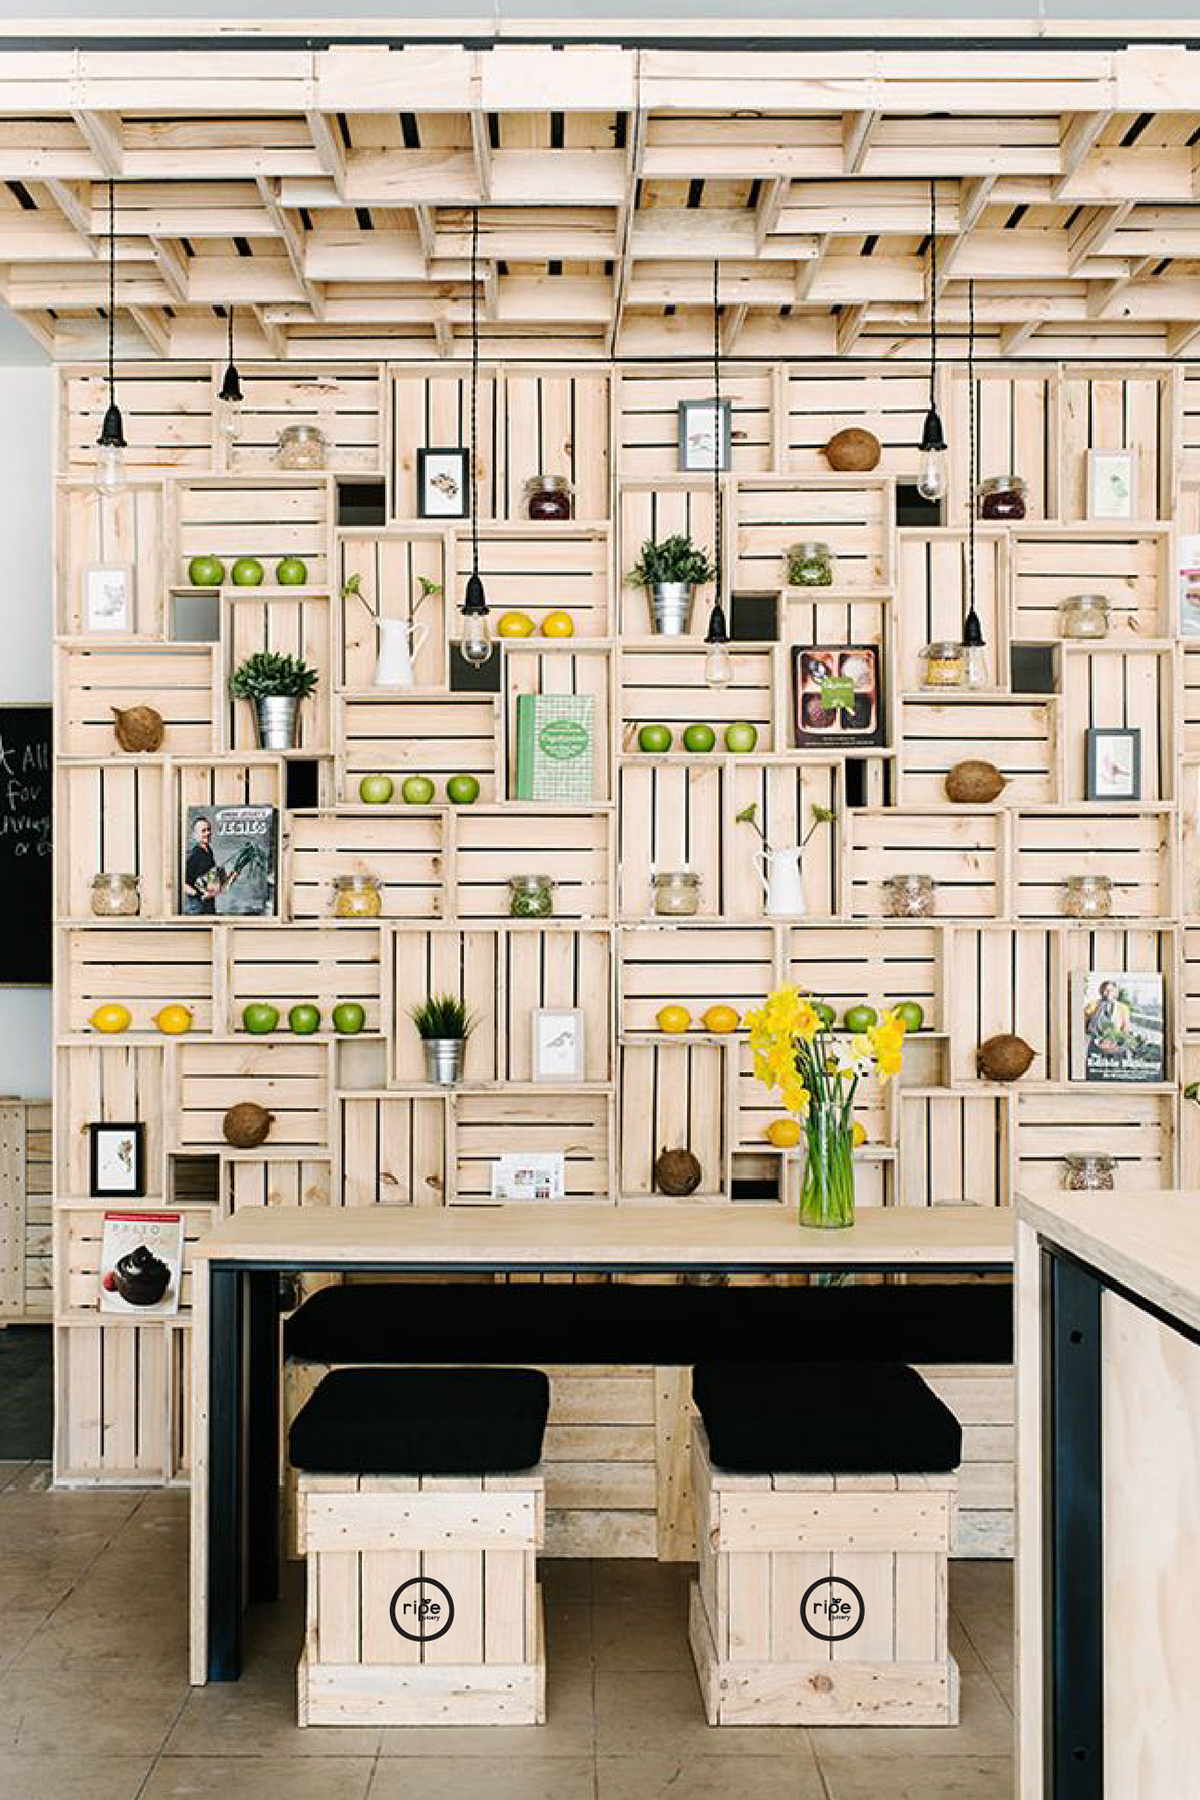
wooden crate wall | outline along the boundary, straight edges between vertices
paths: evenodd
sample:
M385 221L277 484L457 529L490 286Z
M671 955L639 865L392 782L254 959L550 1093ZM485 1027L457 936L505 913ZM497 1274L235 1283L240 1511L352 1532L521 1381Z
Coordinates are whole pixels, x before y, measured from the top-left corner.
M52 1159L51 1109L49 1103L0 1096L0 1324L46 1322L53 1311L51 1227Z

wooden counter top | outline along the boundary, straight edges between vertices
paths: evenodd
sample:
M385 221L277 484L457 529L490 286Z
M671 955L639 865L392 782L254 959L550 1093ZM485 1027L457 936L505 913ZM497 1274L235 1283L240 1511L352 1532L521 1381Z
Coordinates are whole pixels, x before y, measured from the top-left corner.
M1010 1208L962 1207L863 1209L852 1227L840 1230L800 1229L790 1208L763 1205L629 1204L614 1206L551 1203L433 1209L387 1206L340 1209L277 1207L244 1210L220 1224L194 1248L196 1260L302 1266L373 1264L402 1269L523 1268L614 1270L758 1269L927 1265L987 1269L1010 1267L1013 1254L1013 1216Z
M1017 1210L1020 1221L1054 1244L1193 1329L1200 1331L1200 1190L1155 1191L1019 1196Z

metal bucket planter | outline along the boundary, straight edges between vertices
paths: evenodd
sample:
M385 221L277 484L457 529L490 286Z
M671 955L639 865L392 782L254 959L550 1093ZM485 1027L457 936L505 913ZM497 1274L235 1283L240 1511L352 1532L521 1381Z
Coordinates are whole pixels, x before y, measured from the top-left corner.
M272 695L258 698L253 702L258 748L265 750L288 750L296 747L299 707L299 697L294 695Z
M655 634L675 636L686 635L690 632L695 592L693 584L684 582L651 584L649 589L652 627Z
M424 1038L422 1042L426 1081L437 1085L452 1086L461 1081L465 1046L465 1038Z

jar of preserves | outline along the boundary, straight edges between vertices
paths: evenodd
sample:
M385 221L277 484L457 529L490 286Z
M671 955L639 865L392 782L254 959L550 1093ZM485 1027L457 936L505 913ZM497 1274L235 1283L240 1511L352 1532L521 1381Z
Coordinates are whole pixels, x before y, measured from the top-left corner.
M552 878L544 874L523 874L509 878L509 917L521 919L544 919L553 915L553 892L555 884Z
M1010 474L988 478L981 482L976 491L977 516L981 519L1000 522L1023 520L1026 516L1027 483L1018 476Z
M924 919L934 916L935 904L934 882L930 876L922 874L899 874L886 879L883 884L888 916L896 918L911 918Z
M135 874L106 872L101 871L93 876L91 884L91 911L94 916L104 918L137 916L140 911L139 879Z
M1099 594L1081 594L1066 597L1062 602L1059 613L1059 628L1063 637L1075 639L1101 639L1107 636L1110 626L1111 611L1108 596Z
M382 913L382 883L378 877L364 872L333 877L334 895L333 913L335 917L347 919L367 919L380 917Z
M691 870L656 872L653 877L654 909L656 915L667 917L691 917L698 913L700 890L700 876Z
M831 552L828 543L814 540L799 542L789 547L787 554L787 584L793 586L815 587L833 585Z
M571 485L564 476L539 474L526 481L524 488L524 497L527 516L533 521L569 520L572 516L573 507Z
M1103 1152L1088 1152L1084 1153L1069 1153L1063 1157L1063 1188L1072 1191L1110 1191L1114 1189L1116 1161L1111 1154Z
M297 424L283 428L278 436L275 457L277 466L286 470L323 470L326 465L327 443L325 435L317 426L309 424Z
M1066 877L1063 884L1063 912L1067 917L1087 920L1111 917L1113 904L1113 883L1109 876L1101 874Z
M922 686L929 688L957 688L967 685L967 658L963 643L948 640L932 642L924 646L920 653Z

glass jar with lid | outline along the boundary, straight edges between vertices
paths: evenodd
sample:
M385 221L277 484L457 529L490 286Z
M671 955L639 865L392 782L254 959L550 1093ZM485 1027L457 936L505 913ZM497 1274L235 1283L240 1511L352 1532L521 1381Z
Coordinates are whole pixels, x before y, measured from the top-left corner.
M929 688L956 688L966 686L968 673L966 649L961 642L945 640L927 643L920 652L922 686Z
M335 917L346 919L367 919L380 917L382 913L382 883L377 876L367 873L340 875L333 878L334 898L333 913Z
M1072 1191L1112 1191L1115 1185L1116 1159L1108 1152L1067 1153L1063 1159L1063 1188Z
M552 916L554 880L546 874L522 874L509 877L509 916L518 919L542 919Z
M92 877L90 902L92 914L98 918L138 916L140 909L139 877L135 874L100 871Z
M1015 473L990 477L980 483L976 491L977 516L981 519L997 522L1020 521L1027 515L1027 483Z
M828 543L816 540L805 540L792 545L787 549L787 584L792 586L815 587L832 585L833 577L831 553Z
M1102 874L1068 876L1063 883L1063 911L1066 917L1087 920L1111 917L1113 905L1113 882L1109 876Z
M526 481L524 487L524 497L527 516L535 521L569 520L572 516L573 507L571 486L567 478L559 475L538 474Z
M656 915L667 917L691 917L698 913L701 881L699 874L688 870L655 872L653 876L654 908Z
M888 916L899 918L929 918L935 914L935 891L933 879L926 874L896 874L886 879L883 884Z
M326 467L327 440L320 428L311 424L297 424L283 428L278 435L275 460L278 467L288 470L322 470Z
M1066 597L1061 604L1059 614L1059 628L1063 637L1074 639L1101 639L1107 636L1111 620L1111 606L1107 596L1099 594L1079 594Z

